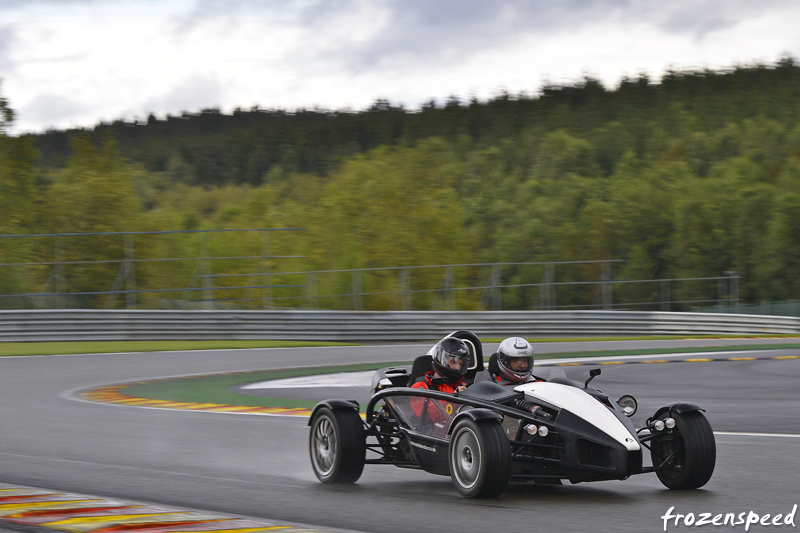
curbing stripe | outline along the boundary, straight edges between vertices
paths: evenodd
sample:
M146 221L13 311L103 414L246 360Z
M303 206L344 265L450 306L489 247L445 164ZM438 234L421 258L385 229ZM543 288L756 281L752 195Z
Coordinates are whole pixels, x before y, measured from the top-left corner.
M93 402L160 409L181 410L207 412L280 416L298 416L305 417L310 416L312 409L303 408L241 406L224 404L181 402L134 397L119 392L132 385L148 383L148 381L136 381L138 382L108 385L93 389L85 390L79 393L79 397ZM586 359L575 362L560 362L548 364L545 360L541 366L557 366L561 367L572 366L652 364L731 362L766 360L793 360L800 359L800 355L790 355L786 356L750 357L704 358L693 357L687 358L661 359L630 359L614 360L591 361ZM198 376L183 376L175 379L185 379ZM162 381L165 379L157 379L152 381Z
M84 500L45 501L28 502L26 503L0 504L0 518L5 518L8 514L13 514L19 510L28 509L42 509L44 508L51 509L67 507L72 503L93 502L101 501L96 499L86 499Z
M275 531L305 533L323 533L329 530L276 522L268 520L260 521L204 512L152 506L139 503L72 494L54 492L28 487L2 487L0 491L0 526L40 532L48 530L63 533L126 533L138 531L146 533L253 533L263 531Z
M543 361L541 366L582 366L605 365L620 365L643 364L679 363L690 362L735 362L748 361L771 360L789 360L800 359L800 355L792 355L788 356L750 357L703 358L691 358L659 359L637 360L611 361L600 361L594 362L586 360L579 362L568 362L547 364L547 360Z

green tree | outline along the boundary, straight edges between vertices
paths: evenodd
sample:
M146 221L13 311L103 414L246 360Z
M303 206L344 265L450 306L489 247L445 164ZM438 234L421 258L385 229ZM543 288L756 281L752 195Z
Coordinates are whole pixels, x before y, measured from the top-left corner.
M774 208L774 217L771 221L768 229L764 269L759 281L764 285L763 294L770 300L777 300L794 299L800 292L800 194L793 192L787 192L777 197Z
M8 235L23 234L35 231L38 211L37 196L38 191L37 180L38 171L35 167L36 152L30 139L7 136L6 131L13 121L13 112L6 99L0 96L0 234ZM0 294L21 294L29 292L31 287L31 279L24 267L0 266ZM32 256L32 241L20 238L0 238L0 263L12 264L30 261ZM21 300L14 301L1 299L0 306L12 306L19 305Z
M47 233L91 233L133 231L139 229L141 206L129 171L116 155L113 142L107 142L101 150L97 150L87 138L76 137L73 141L74 154L66 168L53 174L52 183L45 194L42 222ZM67 270L63 276L65 292L92 292L110 290L121 263L105 263L111 259L125 259L123 238L118 235L63 238L56 246L62 256L56 260L85 262L80 264L66 266ZM48 260L52 259L52 243L46 242L40 253L42 258ZM99 298L88 296L76 299L84 306L99 302Z
M370 268L462 263L469 260L470 243L464 238L464 211L454 188L458 175L458 163L448 145L440 139L431 139L414 147L393 150L386 148L371 152L366 156L350 160L341 171L332 176L311 216L306 218L315 230L309 237L314 241L312 262L330 269ZM385 271L363 280L363 288L368 292L381 285L396 285L397 271ZM443 272L414 271L412 283L417 287L435 288ZM384 309L397 294L373 297L371 306ZM421 295L415 305L423 307L430 304L430 298ZM343 279L338 290L346 290L350 279Z

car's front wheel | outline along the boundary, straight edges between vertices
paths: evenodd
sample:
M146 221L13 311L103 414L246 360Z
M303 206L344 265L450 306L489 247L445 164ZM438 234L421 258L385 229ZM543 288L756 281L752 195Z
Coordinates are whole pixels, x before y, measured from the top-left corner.
M316 411L311 422L311 431L309 439L309 447L311 462L316 476L322 483L353 483L360 478L364 467L366 452L366 436L361 418L354 409L332 409L324 407Z
M506 433L498 420L473 420L465 417L455 427L451 436L448 455L451 478L458 492L466 498L493 498L499 496L507 488L510 472L510 446Z
M716 455L715 440L711 426L705 416L699 411L669 414L675 421L675 427L662 432L651 441L651 456L653 464L657 469L656 473L663 485L670 489L679 490L695 489L703 486L709 481L715 467Z

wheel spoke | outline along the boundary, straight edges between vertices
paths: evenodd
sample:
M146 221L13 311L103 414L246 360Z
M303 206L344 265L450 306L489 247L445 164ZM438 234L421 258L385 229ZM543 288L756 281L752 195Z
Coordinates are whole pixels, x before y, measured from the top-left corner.
M313 450L315 463L322 475L326 475L330 473L333 468L336 452L336 438L331 421L327 418L323 417L317 422L314 433L315 435L313 446Z
M367 448L365 429L363 423L356 410L338 408L334 410L326 406L317 409L313 417L309 435L309 449L311 462L316 476L322 483L353 483L357 481L363 470Z

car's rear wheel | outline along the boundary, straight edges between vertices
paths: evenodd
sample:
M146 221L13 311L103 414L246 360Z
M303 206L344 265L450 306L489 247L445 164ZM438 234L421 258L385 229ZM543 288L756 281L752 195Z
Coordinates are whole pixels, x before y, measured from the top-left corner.
M353 483L359 479L363 471L366 453L366 437L362 421L356 410L321 408L314 413L309 440L309 447L311 462L316 476L322 483Z
M506 433L498 420L474 420L466 418L458 422L451 435L449 450L449 465L452 481L459 493L466 498L493 498L499 496L507 488L510 472L510 446Z
M709 481L714 470L716 458L716 446L712 429L706 417L698 410L680 414L672 412L669 416L675 420L675 428L662 432L651 441L651 456L654 466L659 468L656 473L663 485L670 489L679 490L695 489L703 486Z

